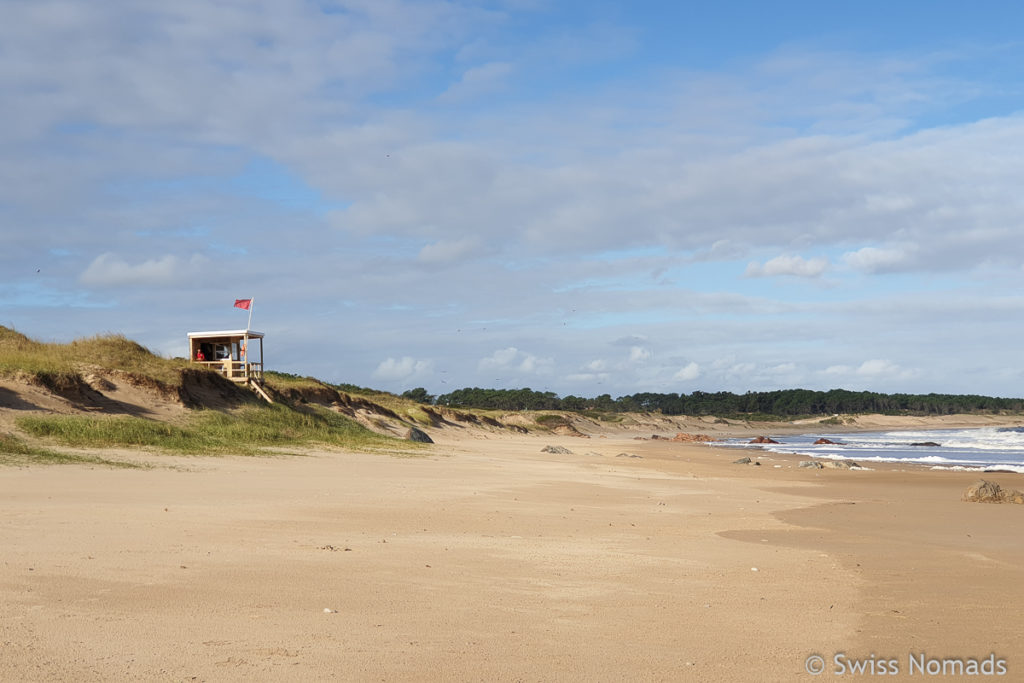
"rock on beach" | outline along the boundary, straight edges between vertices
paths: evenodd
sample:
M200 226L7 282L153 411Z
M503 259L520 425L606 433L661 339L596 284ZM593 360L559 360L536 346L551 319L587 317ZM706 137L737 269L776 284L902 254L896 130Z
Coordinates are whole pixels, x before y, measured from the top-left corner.
M424 443L434 443L430 436L423 431L415 427L410 427L404 435L404 438L408 440Z
M1021 491L1010 489L1003 489L999 484L985 480L979 480L968 487L962 496L963 502L1024 504L1024 495Z
M670 440L676 442L712 442L717 440L706 434L694 434L679 432Z

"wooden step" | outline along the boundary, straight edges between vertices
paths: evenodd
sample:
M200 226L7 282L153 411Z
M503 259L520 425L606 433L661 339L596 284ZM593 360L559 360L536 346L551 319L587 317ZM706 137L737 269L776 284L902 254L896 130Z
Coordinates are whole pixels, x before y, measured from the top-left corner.
M269 395L259 383L255 380L250 380L248 384L255 392L269 403L272 404L274 403Z

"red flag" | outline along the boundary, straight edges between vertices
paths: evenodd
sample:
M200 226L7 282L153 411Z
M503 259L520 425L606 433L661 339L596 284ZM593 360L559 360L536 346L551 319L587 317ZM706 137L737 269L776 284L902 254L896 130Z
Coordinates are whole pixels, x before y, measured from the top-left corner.
M245 310L249 310L253 299L249 299L236 299L234 303L234 307L240 308Z

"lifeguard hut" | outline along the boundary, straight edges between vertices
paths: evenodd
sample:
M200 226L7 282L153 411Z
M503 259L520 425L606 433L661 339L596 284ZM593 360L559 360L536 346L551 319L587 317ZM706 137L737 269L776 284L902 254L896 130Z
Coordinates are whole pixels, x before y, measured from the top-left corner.
M248 329L244 330L192 332L188 333L190 362L216 371L229 380L250 387L265 400L272 403L271 399L263 388L263 333Z

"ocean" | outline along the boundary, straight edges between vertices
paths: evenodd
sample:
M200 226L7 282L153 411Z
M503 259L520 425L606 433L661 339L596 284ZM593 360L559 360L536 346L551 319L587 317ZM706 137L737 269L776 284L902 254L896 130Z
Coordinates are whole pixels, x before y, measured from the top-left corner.
M1024 473L1024 427L986 428L854 433L819 433L773 437L779 444L749 444L750 438L732 439L708 444L713 446L749 449L762 449L767 452L797 454L826 459L851 460L866 466L874 462L903 462L929 466L933 469L974 470L996 469ZM837 443L816 445L812 443L821 437ZM939 445L912 445L932 443Z

